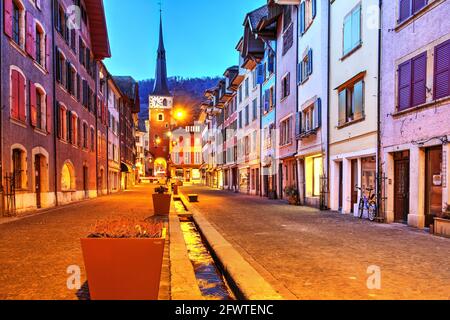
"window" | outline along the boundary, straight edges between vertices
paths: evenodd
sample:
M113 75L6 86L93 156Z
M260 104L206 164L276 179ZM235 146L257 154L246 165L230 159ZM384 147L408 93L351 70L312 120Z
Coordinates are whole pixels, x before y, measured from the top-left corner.
M275 72L275 55L273 51L271 50L269 50L268 58L267 69L268 72L270 76L272 74Z
M348 54L353 50L358 47L361 43L361 5L359 5L349 13L344 19L344 24L343 31L344 29L343 42L343 54L344 56Z
M245 108L245 125L248 126L250 121L249 106L248 104Z
M12 6L13 4L13 9L12 30L12 39L19 45L21 45L21 18L23 11L13 0Z
M243 99L242 94L242 85L239 87L238 94L239 103L241 103Z
M242 130L243 126L242 111L239 111L238 118L238 126L240 130L241 128Z
M60 5L59 5L57 11L56 9L55 17L56 21L55 25L58 32L65 38L66 26L66 16L64 8Z
M58 51L57 55L56 68L56 80L61 84L65 86L66 82L66 76L67 72L66 70L67 66L66 64L66 60L62 52Z
M43 102L43 94L41 94L40 90L36 89L36 128L41 129L45 128L44 127L43 122L44 117L43 116L43 110L42 106Z
M292 141L292 133L291 135L292 129L291 117L290 117L285 120L283 120L280 124L280 145L287 145L291 143Z
M290 73L288 73L282 78L281 85L281 98L283 99L287 98L290 94Z
M252 102L252 109L253 121L257 119L258 115L257 104L257 99L254 99Z
M87 149L88 147L88 125L85 121L83 124L83 148Z
M362 79L349 85L343 89L339 93L339 126L343 125L349 122L360 120L364 117L364 82Z
M37 25L36 30L35 45L36 51L35 56L36 54L36 62L42 66L43 66L45 57L45 47L44 34L42 30Z
M399 21L397 22L402 22L422 9L427 4L428 0L400 0L399 3Z
M25 153L23 150L19 149L13 149L12 154L12 163L13 167L14 185L17 190L19 190L24 189L26 185L26 173L25 175L26 159Z
M254 90L256 88L258 84L257 69L257 68L253 70L252 71L252 84Z
M64 141L68 140L67 139L67 112L65 107L61 105L60 104L58 115L58 138L59 138Z
M26 90L25 79L21 73L16 70L12 70L11 73L11 118L24 122L26 121L25 100L25 94Z
M301 112L297 114L297 124L298 128L296 129L297 135L307 134L321 127L321 115L322 117L321 108L321 100L319 97L315 102L315 103L310 106L306 108Z
M244 155L247 156L250 154L250 138L249 136L245 136L244 139Z
M312 75L313 71L313 53L312 49L309 49L307 53L303 58L301 62L298 64L298 68L297 72L298 76L298 84L302 84L308 80L310 75Z
M246 78L245 81L245 98L248 98L249 96L249 78Z
M91 152L95 152L95 132L94 128L93 129L91 126L90 133L91 138L90 136L91 147L90 145Z
M434 98L439 99L450 95L450 40L438 45L435 49L434 86Z
M426 69L427 59L426 52L425 52L416 57L399 65L398 70L398 111L400 111L422 104L426 102L426 93L427 89L426 84Z
M315 0L306 0L301 3L299 11L299 29L301 35L303 35L312 23L316 15L317 9L317 1Z

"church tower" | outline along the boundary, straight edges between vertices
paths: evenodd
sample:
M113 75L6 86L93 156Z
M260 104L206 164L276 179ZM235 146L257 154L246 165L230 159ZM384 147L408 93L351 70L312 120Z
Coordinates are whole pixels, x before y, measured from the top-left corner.
M149 150L154 160L153 165L153 170L150 168L150 175L155 176L165 176L168 172L168 163L170 156L170 141L173 101L173 97L169 89L167 76L166 55L164 44L163 33L162 14L160 14L159 47L158 46L155 80L154 87L149 97Z

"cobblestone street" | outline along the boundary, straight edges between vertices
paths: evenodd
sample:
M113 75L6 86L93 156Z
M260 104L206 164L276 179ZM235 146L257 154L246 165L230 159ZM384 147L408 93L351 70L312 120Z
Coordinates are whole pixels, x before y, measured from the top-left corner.
M450 240L433 236L423 231L396 224L377 224L329 212L324 213L309 208L289 206L280 202L199 187L184 187L183 193L198 193L200 202L196 205L206 217L264 277L276 289L287 298L310 299L450 299ZM366 285L368 277L367 270L372 264L381 268L381 290L369 290Z
M83 284L86 280L79 238L87 236L96 221L105 218L130 216L140 218L152 216L151 187L147 185L137 187L133 190L55 209L39 215L0 225L0 299L78 299L76 290L72 291L67 289L66 283L68 275L66 271L68 266L77 265L81 267Z

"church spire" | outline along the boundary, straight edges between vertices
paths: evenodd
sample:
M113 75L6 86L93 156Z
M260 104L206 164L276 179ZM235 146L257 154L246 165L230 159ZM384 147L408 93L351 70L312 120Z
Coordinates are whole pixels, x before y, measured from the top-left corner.
M157 59L155 80L154 87L151 95L158 96L171 96L168 83L167 77L166 54L164 45L163 32L162 16L162 12L160 9L160 21L159 40L159 44L157 54Z

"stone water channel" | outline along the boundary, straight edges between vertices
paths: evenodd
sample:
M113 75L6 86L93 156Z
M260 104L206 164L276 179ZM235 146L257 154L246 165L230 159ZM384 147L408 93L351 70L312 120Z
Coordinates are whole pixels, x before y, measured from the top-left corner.
M208 300L234 300L235 298L227 283L210 252L191 215L189 215L185 206L181 199L174 199L175 209L179 216L182 231L188 252L188 256L192 263L199 288L203 296Z

